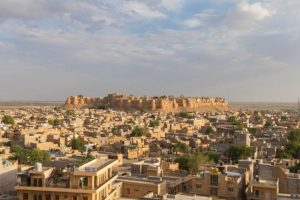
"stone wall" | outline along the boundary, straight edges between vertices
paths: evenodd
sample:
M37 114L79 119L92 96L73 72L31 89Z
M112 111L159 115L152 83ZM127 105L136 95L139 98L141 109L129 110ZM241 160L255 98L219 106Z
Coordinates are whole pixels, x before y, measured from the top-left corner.
M197 97L182 97L184 96L176 97L150 97L146 96L142 97L129 95L131 96L115 93L107 96L103 98L93 98L81 96L72 96L68 97L65 103L66 108L69 109L87 107L95 107L100 106L117 110L127 110L125 111L134 110L159 111L166 112L170 112L189 111L187 112L196 111L200 111L201 109L210 108L218 110L228 110L228 102L223 98Z

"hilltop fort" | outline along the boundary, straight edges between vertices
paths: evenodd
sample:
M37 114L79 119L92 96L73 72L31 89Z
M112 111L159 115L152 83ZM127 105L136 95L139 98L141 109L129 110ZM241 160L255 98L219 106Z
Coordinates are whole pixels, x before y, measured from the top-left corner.
M152 111L171 112L176 112L185 111L189 112L196 111L219 111L228 110L228 102L224 98L196 97L186 97L182 96L178 97L168 96L155 97L143 96L144 97L130 95L126 95L118 93L114 93L102 98L97 98L85 97L81 95L77 96L71 96L66 99L65 105L67 109L80 108L94 107L109 108L116 110L123 110L127 111L138 110Z

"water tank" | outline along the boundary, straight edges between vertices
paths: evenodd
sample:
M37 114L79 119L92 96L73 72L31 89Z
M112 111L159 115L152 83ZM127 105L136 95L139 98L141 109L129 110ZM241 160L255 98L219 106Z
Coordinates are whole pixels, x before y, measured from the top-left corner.
M43 171L42 170L42 163L37 162L35 165L35 170L39 172Z

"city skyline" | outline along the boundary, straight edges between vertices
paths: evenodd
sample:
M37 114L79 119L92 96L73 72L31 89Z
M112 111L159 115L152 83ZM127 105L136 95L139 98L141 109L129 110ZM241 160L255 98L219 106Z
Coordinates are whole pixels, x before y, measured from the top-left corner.
M61 1L12 0L0 2L0 69L1 73L0 86L0 101L29 101L64 101L67 96L81 94L87 96L104 96L109 93L120 92L128 94L153 96L172 95L224 97L230 102L297 102L299 94L299 69L297 56L300 52L299 27L300 15L298 11L300 2L295 0L284 1L252 0L214 0L210 1L198 0L145 0L117 0L111 1L105 0L91 1L69 0Z

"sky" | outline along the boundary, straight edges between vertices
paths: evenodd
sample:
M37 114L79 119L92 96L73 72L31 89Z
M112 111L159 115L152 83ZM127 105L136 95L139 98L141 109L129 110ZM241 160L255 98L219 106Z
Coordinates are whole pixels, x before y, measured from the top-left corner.
M296 102L300 93L300 0L294 0L97 0L0 0L0 101L21 100L50 101L62 101L68 96L81 94L87 96L104 96L109 93L116 92L139 95L177 95L223 97L230 101L263 102Z

